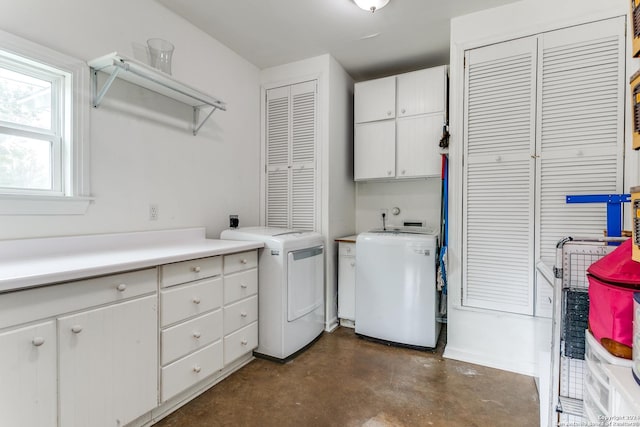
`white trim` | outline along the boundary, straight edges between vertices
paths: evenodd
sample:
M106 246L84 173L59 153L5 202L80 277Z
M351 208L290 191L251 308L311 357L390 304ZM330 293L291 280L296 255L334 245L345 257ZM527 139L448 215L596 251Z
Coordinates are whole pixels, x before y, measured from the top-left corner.
M89 205L95 199L88 197L52 196L7 195L0 195L0 215L81 215L86 213Z
M447 345L442 356L447 359L451 359L484 366L497 369L504 370L524 375L533 376L537 376L537 369L536 364L515 358L498 358L490 357L485 353L477 353L458 348L454 348L449 345Z
M41 45L0 30L0 50L50 66L70 74L69 85L65 88L71 99L71 105L68 111L64 112L69 127L70 137L72 141L69 154L70 158L70 167L66 174L67 182L63 197L49 196L40 197L27 195L23 196L4 195L0 196L0 215L23 215L40 214L44 215L83 214L92 199L87 197L90 193L90 182L89 165L90 161L89 142L89 72L87 64L83 61L66 55Z

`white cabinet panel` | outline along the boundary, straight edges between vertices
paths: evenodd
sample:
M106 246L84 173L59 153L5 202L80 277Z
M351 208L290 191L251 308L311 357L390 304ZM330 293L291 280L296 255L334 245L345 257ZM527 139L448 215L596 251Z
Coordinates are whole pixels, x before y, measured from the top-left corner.
M257 293L258 289L258 273L256 268L248 271L243 272L224 277L224 303L229 304Z
M161 312L162 326L166 326L179 321L213 310L222 306L222 278L215 278L175 287L161 291Z
M257 347L258 343L258 324L256 322L235 332L224 338L224 364L227 365Z
M158 347L157 342L157 297L154 295L59 318L58 325L60 382L59 387L60 411L60 425L65 426L122 426L157 406Z
M439 144L445 119L443 113L424 116L413 116L397 120L397 161L396 174L398 178L407 178L429 176L441 176L441 158L439 154Z
M219 255L214 257L209 257L168 264L161 267L161 281L162 287L172 286L178 284L220 275L222 274L222 259Z
M162 389L161 393L163 402L218 371L222 369L223 365L223 354L222 341L217 341L163 368L162 369Z
M242 252L237 254L227 255L224 256L224 275L253 268L257 266L257 253L254 249L254 251Z
M27 427L36 426L41 427L56 426L57 422L56 375L56 336L54 320L43 323L8 331L0 334L0 425L5 426Z
M396 83L395 76L357 83L354 85L354 113L355 123L362 123L395 118L396 114L395 104L396 98Z
M354 180L360 180L383 178L391 178L395 176L395 137L396 125L394 120L387 120L378 122L359 124L355 125L354 150Z
M355 243L339 242L338 281L338 318L355 321Z
M166 329L162 330L161 335L161 355L162 365L168 364L179 358L204 346L221 339L223 330L223 323L222 310L215 311Z
M224 334L226 335L235 331L253 322L258 320L258 298L257 295L245 300L241 301L231 305L224 307Z
M447 70L445 65L403 74L397 76L397 117L404 117L408 116L441 112L445 111Z

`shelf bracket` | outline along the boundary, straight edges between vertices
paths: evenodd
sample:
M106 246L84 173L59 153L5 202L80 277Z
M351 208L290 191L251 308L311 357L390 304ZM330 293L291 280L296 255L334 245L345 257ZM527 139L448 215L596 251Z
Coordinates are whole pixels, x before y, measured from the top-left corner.
M98 93L97 86L97 75L98 71L94 69L92 74L93 84L93 107L96 108L99 106L106 93L109 89L119 74L122 70L127 71L129 67L128 64L113 60L114 67L115 66L113 71L103 86Z
M194 107L193 110L193 135L196 136L198 132L204 124L219 107L215 106L212 106L212 109L202 121L198 124L200 112L201 107Z

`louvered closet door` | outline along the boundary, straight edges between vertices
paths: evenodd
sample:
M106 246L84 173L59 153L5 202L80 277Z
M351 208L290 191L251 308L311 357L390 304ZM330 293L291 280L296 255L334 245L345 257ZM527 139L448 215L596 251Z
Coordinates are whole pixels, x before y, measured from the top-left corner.
M268 90L266 104L267 115L266 122L266 153L267 159L266 198L266 225L304 230L314 230L316 215L316 170L315 166L316 134L316 81L310 81L289 86Z
M266 226L289 228L290 197L289 193L290 183L289 158L291 133L290 126L291 105L290 100L290 86L267 90L266 109L266 196Z
M623 168L624 72L624 17L546 33L541 38L540 47L538 149L539 158L538 177L539 189L538 214L540 227L537 231L537 256L553 266L555 257L555 247L559 239L569 236L602 237L606 226L606 206L602 204L565 204L565 196L571 194L605 194L622 192Z
M527 38L472 50L466 52L465 81L464 219L463 263L463 305L526 314L533 313L533 220L535 124L535 79L537 48L537 38Z

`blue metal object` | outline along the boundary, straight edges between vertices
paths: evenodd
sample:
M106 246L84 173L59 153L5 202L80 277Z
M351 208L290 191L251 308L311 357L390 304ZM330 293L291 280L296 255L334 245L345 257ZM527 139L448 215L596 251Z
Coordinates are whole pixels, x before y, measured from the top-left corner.
M622 204L630 202L631 198L630 194L605 194L601 195L566 195L566 203L607 203L607 237L620 237L622 230Z

